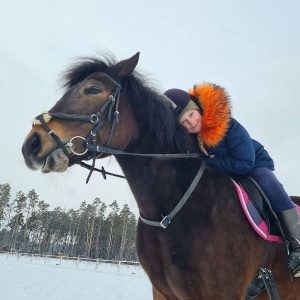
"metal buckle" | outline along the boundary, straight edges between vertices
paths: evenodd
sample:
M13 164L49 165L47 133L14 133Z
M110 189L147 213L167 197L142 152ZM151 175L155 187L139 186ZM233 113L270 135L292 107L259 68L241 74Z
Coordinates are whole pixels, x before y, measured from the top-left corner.
M107 100L111 101L109 102L114 102L115 100L114 96L112 95L110 95Z
M99 120L97 115L96 114L92 114L91 117L91 121L90 119L91 123L95 124L98 123Z
M168 228L167 227L171 222L172 221L168 219L168 216L165 216L160 223L161 227L164 229Z

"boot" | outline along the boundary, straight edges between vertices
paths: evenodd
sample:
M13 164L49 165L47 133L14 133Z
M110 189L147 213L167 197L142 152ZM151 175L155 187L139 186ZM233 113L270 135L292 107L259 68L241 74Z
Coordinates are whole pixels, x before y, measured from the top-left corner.
M281 221L284 231L285 229L287 240L289 241L289 245L290 251L288 259L289 260L288 265L291 270L294 277L300 277L300 215L297 207L291 209L283 211L278 213L279 220Z

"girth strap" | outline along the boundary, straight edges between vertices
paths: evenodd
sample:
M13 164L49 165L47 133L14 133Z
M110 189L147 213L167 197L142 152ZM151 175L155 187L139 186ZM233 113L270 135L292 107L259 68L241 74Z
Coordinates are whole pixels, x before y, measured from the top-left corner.
M260 271L259 275L263 280L264 283L270 300L280 300L280 298L278 290L273 276L271 271L270 270L265 268L261 268Z
M261 294L265 291L267 292L270 300L280 300L280 296L273 276L271 271L269 269L265 268L260 268L259 275L254 278L254 279L248 288L247 293L244 299L245 300L253 300L255 299Z
M163 218L160 222L156 221L151 221L144 218L140 215L140 219L146 224L152 226L160 227L164 229L168 228L167 227L171 222L171 221L180 210L187 201L194 190L203 174L205 167L205 161L202 161L201 167L200 168L197 174L193 180L187 191L185 193L182 198L175 207L168 215L163 217Z

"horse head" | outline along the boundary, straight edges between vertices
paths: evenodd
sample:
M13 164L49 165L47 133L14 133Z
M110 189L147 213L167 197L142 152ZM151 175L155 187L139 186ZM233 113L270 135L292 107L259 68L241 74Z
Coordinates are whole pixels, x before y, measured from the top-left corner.
M130 58L114 64L101 61L96 59L88 58L83 62L72 67L67 70L64 77L66 90L63 96L49 111L38 116L34 119L32 128L24 141L22 152L27 166L33 170L40 170L44 173L65 171L68 167L92 156L86 147L90 145L110 146L116 149L125 149L131 141L138 137L139 132L129 102L125 100L126 96L122 89L122 83L133 71L138 63L139 52ZM119 118L127 122L122 127L119 123Z

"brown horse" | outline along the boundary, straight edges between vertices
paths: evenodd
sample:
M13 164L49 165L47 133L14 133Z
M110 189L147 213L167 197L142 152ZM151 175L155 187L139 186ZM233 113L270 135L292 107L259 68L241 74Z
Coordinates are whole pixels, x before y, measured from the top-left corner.
M176 121L172 110L164 97L151 86L147 80L134 70L138 62L139 53L119 63L110 58L101 59L91 58L82 59L65 72L64 79L65 94L47 113L37 117L31 130L25 140L22 150L27 166L34 170L40 169L43 173L64 171L69 167L84 160L100 158L113 154L120 165L135 197L141 216L149 220L160 221L174 208L188 189L202 164L201 159L188 157L176 159L149 156L127 155L123 152L137 154L152 153L156 154L197 152L197 148L191 135L186 133ZM262 266L272 270L281 298L287 300L300 299L300 284L298 279L291 280L287 266L287 260L284 246L266 242L255 233L247 222L240 206L235 188L230 177L213 168L206 166L202 176L185 204L173 219L167 228L151 226L139 220L137 231L137 250L140 262L152 282L154 300L200 299L245 299L247 288ZM255 299L268 299L268 293L264 292Z

